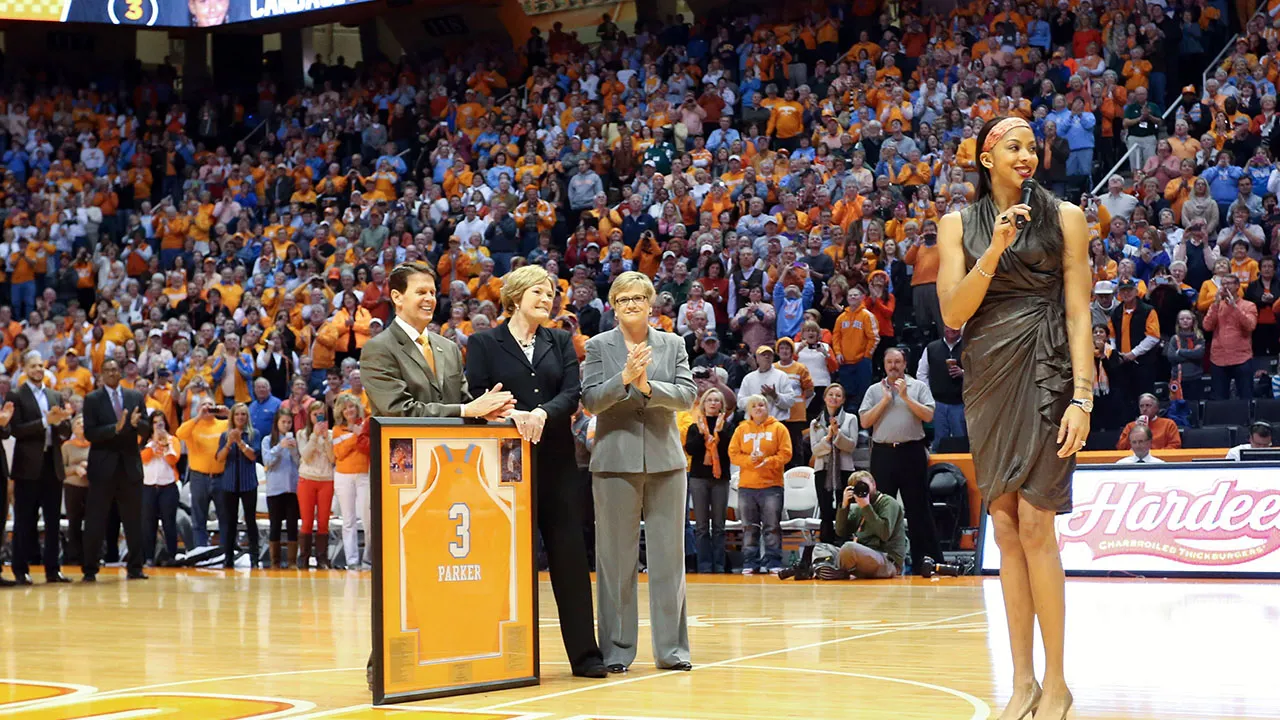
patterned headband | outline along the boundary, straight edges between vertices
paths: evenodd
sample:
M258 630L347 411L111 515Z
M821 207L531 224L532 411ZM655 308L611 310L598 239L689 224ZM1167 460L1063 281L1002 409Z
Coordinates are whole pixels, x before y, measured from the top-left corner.
M990 152L998 141L1008 132L1014 128L1023 127L1030 129L1031 127L1027 121L1019 117L1008 117L996 123L987 136L983 145L982 152Z

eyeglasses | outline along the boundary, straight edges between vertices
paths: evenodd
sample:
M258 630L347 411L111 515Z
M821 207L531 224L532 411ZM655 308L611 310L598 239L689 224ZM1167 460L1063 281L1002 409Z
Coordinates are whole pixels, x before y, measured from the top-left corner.
M638 305L649 303L649 297L642 295L617 297L614 304L619 306Z

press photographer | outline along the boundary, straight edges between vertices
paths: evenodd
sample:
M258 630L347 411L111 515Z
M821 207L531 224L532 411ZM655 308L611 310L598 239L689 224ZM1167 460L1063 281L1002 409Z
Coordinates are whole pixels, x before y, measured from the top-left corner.
M903 563L908 547L905 526L903 505L895 498L877 491L875 478L869 472L860 471L850 474L844 493L841 508L837 513L835 526L838 536L853 538L843 544L838 555L839 574L859 578L892 578L903 574Z

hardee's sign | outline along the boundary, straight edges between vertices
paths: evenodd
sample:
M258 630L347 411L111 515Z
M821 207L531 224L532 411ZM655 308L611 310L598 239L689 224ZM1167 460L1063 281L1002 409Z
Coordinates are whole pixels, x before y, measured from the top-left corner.
M1229 566L1258 560L1280 549L1280 489L1253 490L1239 488L1236 478L1215 480L1210 491L1197 492L1174 488L1150 492L1140 480L1108 481L1098 483L1091 499L1076 497L1075 510L1059 527L1060 544L1085 543L1096 558L1123 555L1153 556L1198 566Z

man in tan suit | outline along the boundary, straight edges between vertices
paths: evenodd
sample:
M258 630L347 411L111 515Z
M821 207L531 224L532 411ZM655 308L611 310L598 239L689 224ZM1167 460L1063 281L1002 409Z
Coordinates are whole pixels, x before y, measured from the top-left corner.
M514 398L499 385L474 400L469 391L459 348L454 342L426 330L436 308L436 283L430 266L420 262L407 262L395 267L388 281L391 300L395 308L395 318L387 329L368 341L361 353L360 374L375 416L408 417L465 417L501 420L514 408Z
M390 326L367 342L361 353L360 376L375 416L406 417L456 417L504 420L515 407L515 399L498 384L478 398L472 399L464 372L460 350L455 343L427 330L437 304L435 279L431 266L421 262L405 262L393 269L388 280L390 298L395 309L395 317ZM371 693L374 687L372 653L367 666L367 680Z

